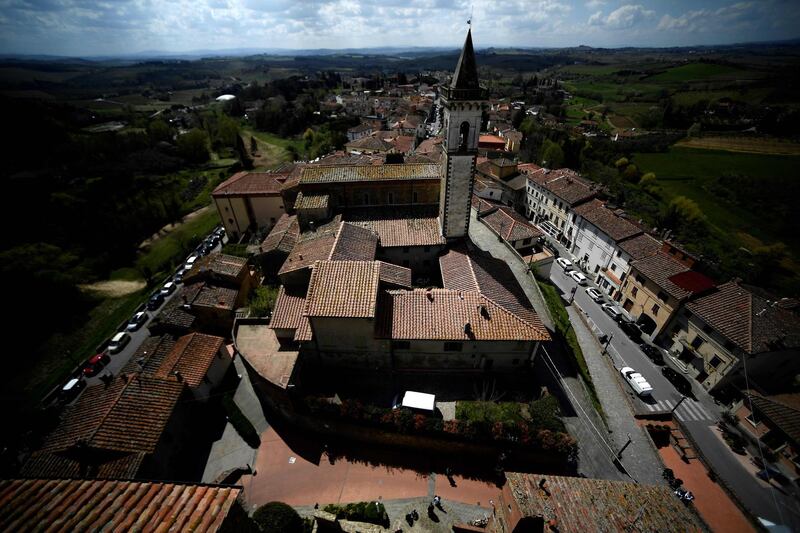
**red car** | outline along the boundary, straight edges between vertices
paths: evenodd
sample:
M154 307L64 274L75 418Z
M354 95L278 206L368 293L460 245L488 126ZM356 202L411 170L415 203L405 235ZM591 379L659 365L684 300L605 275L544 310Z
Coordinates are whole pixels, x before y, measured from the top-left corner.
M99 353L90 358L84 366L83 371L84 376L88 377L92 377L98 374L110 361L109 355L105 353Z

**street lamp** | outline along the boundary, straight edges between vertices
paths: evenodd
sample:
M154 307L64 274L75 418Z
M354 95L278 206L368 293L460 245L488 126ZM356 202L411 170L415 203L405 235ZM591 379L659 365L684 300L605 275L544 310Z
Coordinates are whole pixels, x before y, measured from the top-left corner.
M607 351L614 334L612 332L607 339L604 346L602 354L606 355L608 353Z

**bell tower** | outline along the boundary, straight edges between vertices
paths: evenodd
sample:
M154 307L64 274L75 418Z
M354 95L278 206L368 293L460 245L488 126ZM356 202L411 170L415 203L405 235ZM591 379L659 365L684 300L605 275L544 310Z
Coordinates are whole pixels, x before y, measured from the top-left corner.
M446 239L459 239L467 236L470 219L470 212L479 135L485 94L485 90L480 87L470 29L468 33L450 85L441 88L441 99L444 111L444 122L445 136L443 147L445 154L442 169L439 216L442 234Z

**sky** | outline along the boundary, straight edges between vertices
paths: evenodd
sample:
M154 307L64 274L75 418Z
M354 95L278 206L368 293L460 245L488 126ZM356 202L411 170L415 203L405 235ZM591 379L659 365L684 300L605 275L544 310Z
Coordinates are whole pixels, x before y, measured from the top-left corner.
M800 37L800 0L759 0L735 2L715 0L361 0L0 0L0 53L87 56L125 55L148 51L189 52L194 50L348 48L391 46L461 46L471 12L475 46L556 47L584 45L603 47L636 46L677 46L762 41Z

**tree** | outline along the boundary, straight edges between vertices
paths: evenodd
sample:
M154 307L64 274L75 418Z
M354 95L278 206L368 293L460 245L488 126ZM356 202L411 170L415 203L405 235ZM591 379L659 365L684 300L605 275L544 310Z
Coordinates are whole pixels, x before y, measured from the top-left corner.
M692 226L705 226L706 219L705 216L696 202L684 196L678 196L673 198L663 211L661 215L661 223L664 227L679 230Z
M256 155L258 151L258 147L256 139L252 135L250 138L250 151L252 155Z
M303 533L303 521L299 514L291 507L285 503L274 501L266 504L258 508L254 513L252 517L263 533Z
M548 139L543 142L540 160L542 164L550 168L562 168L564 161L564 153L560 145Z
M170 141L172 137L172 133L167 123L160 119L158 119L150 122L147 126L147 132L151 142L153 144L163 141Z
M614 164L617 169L621 172L629 165L629 159L625 157L620 157Z
M210 156L208 147L209 139L207 133L200 129L195 128L184 134L178 137L177 142L179 154L190 163L197 164L203 163L209 160Z
M633 164L629 164L622 173L622 177L627 181L632 183L636 183L638 181L640 174L637 166Z

